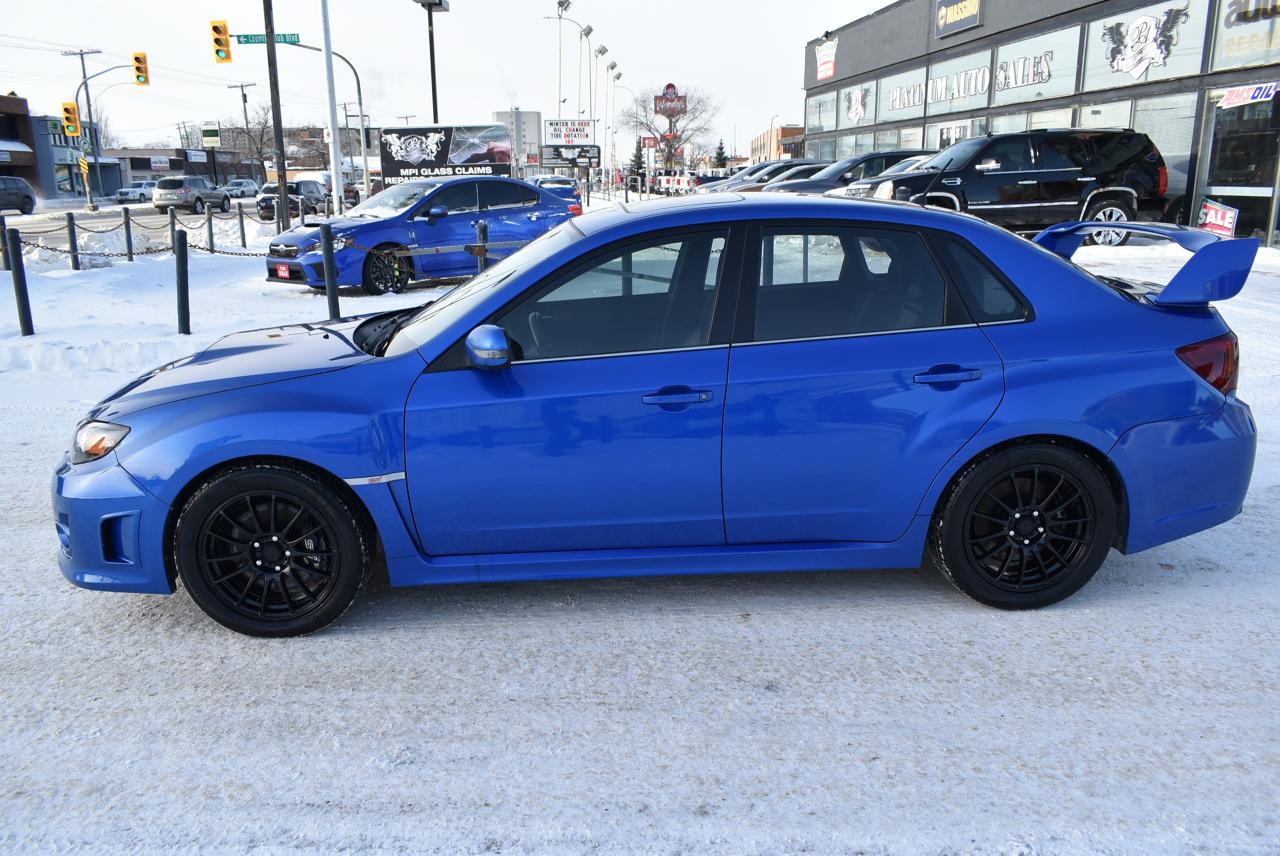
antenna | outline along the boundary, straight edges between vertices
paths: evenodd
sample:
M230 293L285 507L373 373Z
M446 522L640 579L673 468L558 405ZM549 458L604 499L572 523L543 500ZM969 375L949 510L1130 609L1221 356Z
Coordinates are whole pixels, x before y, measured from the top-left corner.
M921 207L927 207L927 197L930 191L935 187L937 182L942 175L950 166L953 159L949 159L934 175L929 182L920 198L920 203Z

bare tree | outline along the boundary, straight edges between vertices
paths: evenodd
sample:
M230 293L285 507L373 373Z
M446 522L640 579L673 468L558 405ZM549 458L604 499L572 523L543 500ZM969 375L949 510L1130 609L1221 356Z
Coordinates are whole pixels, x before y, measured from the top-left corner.
M684 114L671 117L654 112L654 100L657 90L642 90L622 115L622 123L639 134L655 137L658 141L657 153L665 168L673 168L676 162L678 149L700 143L710 134L712 124L719 111L719 104L699 89L693 88L685 92L687 108ZM692 148L686 148L686 154L692 154Z
M113 131L110 117L100 107L95 116L95 123L97 127L99 146L104 150L121 148L124 144L122 138Z
M221 121L225 146L248 156L259 163L265 177L267 159L271 156L274 145L272 114L269 102L258 101L249 109L247 126L243 114L228 116Z

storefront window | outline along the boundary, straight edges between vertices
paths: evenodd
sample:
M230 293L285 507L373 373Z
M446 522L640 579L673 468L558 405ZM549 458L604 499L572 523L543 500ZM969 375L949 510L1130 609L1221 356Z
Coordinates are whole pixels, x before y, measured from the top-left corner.
M833 138L818 141L818 159L827 160L835 160L836 156L836 140Z
M1246 235L1266 228L1275 175L1277 148L1280 143L1280 117L1275 98L1223 108L1220 101L1212 114L1211 143L1207 163L1207 185L1204 189L1204 195L1239 209L1237 234ZM1220 91L1212 94L1216 99L1224 94Z
M1073 123L1073 108L1068 107L1054 110L1034 111L1029 114L1029 128L1032 130L1054 128L1071 128Z
M1084 89L1103 89L1197 74L1201 67L1208 0L1166 0L1159 4L1111 16L1091 23L1088 28L1084 77Z
M833 130L836 128L836 92L829 92L808 98L806 105L806 132L817 132Z
M927 111L930 116L986 107L991 80L991 51L984 51L930 65L926 95Z
M1276 3L1265 0L1232 0L1220 4L1215 29L1214 51L1212 61L1213 70L1230 69L1280 61L1280 16L1276 15Z
M904 128L899 131L899 147L905 149L918 149L923 148L924 134L923 128L919 127L913 127L909 128Z
M876 113L876 81L869 81L840 90L837 103L837 126L842 129L874 124Z
M921 68L884 78L879 81L879 96L877 108L877 121L886 122L923 117L924 112L926 85L925 68Z
M925 127L925 148L941 150L961 140L986 134L989 121L984 117L974 119L931 124Z
M993 105L999 105L1051 98L1074 93L1077 68L1080 27L1073 27L1009 44L998 49L993 81Z
M1197 100L1195 92L1139 100L1136 105L1132 128L1149 136L1162 154L1168 173L1168 184L1167 195L1171 198L1185 193L1188 182L1188 169L1194 134Z
M849 134L838 138L836 142L836 159L841 159L853 156L855 147L855 135Z
M1132 101L1125 100L1103 104L1089 105L1080 108L1076 127L1089 128L1127 128L1131 126Z
M899 148L899 130L889 130L875 132L875 150L880 151L884 151L893 150Z
M806 141L805 143L804 154L805 158L812 159L817 159L819 148L817 141Z
M871 133L862 133L855 136L854 149L853 155L859 155L870 154L876 150L875 139L875 135Z
M1028 115L1023 113L1009 115L997 116L992 117L990 121L991 133L997 134L1021 132L1027 130Z

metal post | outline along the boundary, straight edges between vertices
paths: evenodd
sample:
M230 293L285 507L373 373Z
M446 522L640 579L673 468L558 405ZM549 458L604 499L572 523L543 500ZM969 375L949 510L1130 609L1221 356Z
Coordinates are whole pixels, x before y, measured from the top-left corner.
M78 271L81 269L74 212L68 211L65 216L66 220L67 235L69 244L70 262L71 270Z
M191 335L190 322L187 234L184 230L177 234L177 240L175 246L177 299L178 331L181 335Z
M6 251L11 260L11 270L21 336L35 335L31 314L24 262L22 257L20 231L15 228L7 228L5 232Z
M176 253L177 239L177 218L176 207L171 206L168 210L169 218L169 229L171 250Z
M329 7L328 0L321 0L321 9L324 56L327 90L328 124L331 132L330 147L330 159L331 191L334 209L340 214L343 210L343 201L342 197L344 188L341 130L338 124L329 15Z
M243 202L237 202L237 213L241 248L247 248L246 231L244 216Z
M277 216L280 230L289 229L289 218L287 184L287 168L279 87L273 11L273 0L263 0L265 37L268 65L270 96L272 109L276 164L277 198Z
M122 210L122 215L125 243L127 261L134 262L132 230L130 210L126 205Z
M0 240L0 270L9 270L8 255L7 238ZM0 236L7 236L7 226L5 216L0 212Z
M212 209L206 206L206 233L208 250L212 254L214 247L214 239L213 218Z
M480 246L480 251L477 257L478 261L478 273L483 273L486 267L487 257L487 245L489 240L488 225L487 221L483 219L478 219L475 226L476 232L476 243Z
M428 24L429 50L433 119L433 124L439 124L438 108L436 64L434 40L434 28L433 5L427 4Z
M341 317L336 278L336 264L334 258L333 236L332 227L329 223L323 223L320 227L326 298L329 320L336 321Z

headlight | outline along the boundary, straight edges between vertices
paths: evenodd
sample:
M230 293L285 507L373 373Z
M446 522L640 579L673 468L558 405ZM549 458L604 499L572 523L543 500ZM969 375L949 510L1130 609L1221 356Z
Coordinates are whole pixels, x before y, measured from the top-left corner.
M123 425L98 421L91 421L80 425L75 434L71 456L72 463L82 463L98 459L113 451L129 432L130 428Z
M873 196L875 199L888 200L894 198L894 183L891 181L885 181L876 186Z

